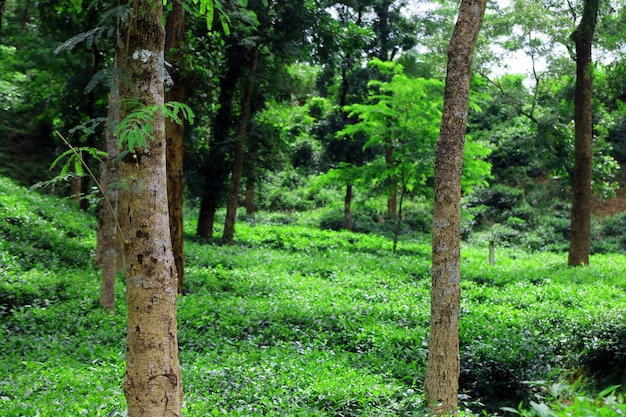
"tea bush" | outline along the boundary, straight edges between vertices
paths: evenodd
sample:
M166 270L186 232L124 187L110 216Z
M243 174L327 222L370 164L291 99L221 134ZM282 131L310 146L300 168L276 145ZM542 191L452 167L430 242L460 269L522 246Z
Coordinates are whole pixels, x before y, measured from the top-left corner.
M178 313L180 353L185 393L184 415L190 417L212 415L301 415L306 416L427 415L422 392L427 357L430 293L430 236L414 233L402 237L397 253L392 253L392 242L383 235L328 231L311 224L316 215L258 213L254 221L238 223L235 244L223 245L188 239L186 243L186 294L179 299ZM624 406L617 390L597 401L594 392L623 380L623 373L605 370L623 371L624 333L625 255L593 255L589 268L566 268L563 253L531 252L498 246L495 266L488 265L486 246L464 244L462 252L461 381L461 415L530 414L543 409L560 415L603 415ZM121 279L116 287L117 311L110 315L99 308L99 272L89 265L64 260L56 250L79 250L78 260L89 260L94 249L94 222L56 198L41 198L34 192L9 186L3 189L0 202L12 201L12 208L22 219L36 200L38 209L50 213L63 207L54 229L41 219L29 225L62 235L57 245L23 260L22 240L36 247L43 232L35 229L29 234L11 224L16 241L0 240L0 283L4 306L0 319L0 416L73 415L115 416L125 414L121 387L124 371L125 327L124 285ZM584 375L585 384L574 387L568 400L547 398L545 389L526 382L546 380L546 386L572 379L572 375ZM573 404L590 414L565 414ZM84 237L78 245L71 234ZM189 215L186 229L196 221Z
M23 305L44 305L63 299L68 283L63 274L59 274L59 269L90 265L92 261L94 240L95 222L93 218L72 208L69 202L27 190L0 176L0 313L4 312Z

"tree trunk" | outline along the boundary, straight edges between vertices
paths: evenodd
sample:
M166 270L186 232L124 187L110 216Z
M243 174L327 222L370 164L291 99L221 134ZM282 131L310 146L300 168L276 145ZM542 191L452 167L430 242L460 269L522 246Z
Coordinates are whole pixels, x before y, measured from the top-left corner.
M243 173L245 146L245 141L247 133L247 126L251 113L252 101L255 81L259 50L258 45L253 48L251 56L250 71L245 93L243 99L243 103L241 113L239 117L239 122L237 134L235 141L234 158L227 206L227 210L223 234L223 240L229 244L233 242L235 224L237 212L241 179Z
M197 236L203 238L208 239L212 239L214 226L215 214L217 209L217 205L215 203L215 199L208 197L204 197L202 200L198 219L197 230Z
M117 140L113 133L119 122L119 91L117 81L113 80L109 96L108 119L104 134L107 157L100 165L101 176L100 183L105 194L102 199L107 198L109 205L103 200L99 206L100 229L98 235L97 253L99 253L102 270L101 305L107 310L115 310L115 287L116 275L119 270L118 236L120 232L117 227L116 217L118 216L118 201L119 191L116 184L119 180L119 176L117 160L118 156L118 147Z
M71 200L77 203L80 208L80 204L82 197L82 177L76 175L71 178L70 183L70 194Z
M246 216L254 216L255 211L254 198L255 191L254 182L253 178L247 178L247 182L245 198Z
M460 306L460 223L461 173L467 121L472 58L475 45L486 7L486 0L462 0L457 20L448 49L448 61L441 129L437 144L435 168L435 197L433 221L431 313L427 369L424 390L426 404L434 414L457 413L458 380L460 371L459 334Z
M353 226L352 222L351 209L352 193L353 187L350 183L346 187L346 191L344 201L344 229L352 232Z
M177 297L177 279L170 234L167 195L165 122L162 111L158 110L152 122L153 131L145 147L135 148L135 152L130 152L120 160L121 177L126 187L121 187L120 210L121 227L125 238L125 256L127 264L127 277L126 281L128 314L126 360L126 372L124 380L124 391L127 402L129 417L181 417L183 392L178 352L176 311ZM164 29L162 23L162 3L149 0L135 0L132 17L126 26L121 27L117 53L120 72L120 102L135 100L143 105L161 107L164 103L163 75L164 69ZM124 118L128 110L122 107L120 117Z
M2 36L2 24L4 12L5 8L6 0L0 0L0 40Z
M226 181L231 170L227 160L228 147L223 144L227 142L230 134L232 121L232 104L235 91L240 75L240 67L234 64L229 66L225 76L220 79L218 103L219 107L212 123L212 136L209 148L209 154L202 164L202 171L204 187L198 221L197 232L198 237L212 239L214 227L215 213L226 191Z
M183 143L184 123L178 124L166 118L165 127L167 145L166 150L167 172L167 185L170 231L174 256L178 279L178 292L183 294L184 274L183 192L183 156L184 148ZM166 96L166 102L176 101L182 104L185 100L185 85L183 71L180 65L182 56L181 47L185 33L185 12L183 6L183 0L174 0L172 4L172 9L166 19L166 42L165 47L168 52L168 61L171 65L170 75L173 83Z
M592 108L593 79L592 58L592 42L596 23L599 4L599 0L585 0L581 22L571 36L575 43L576 49L575 121L575 162L572 183L573 194L572 199L570 244L568 260L568 266L589 265L591 201L592 152L593 131Z
M394 175L390 175L388 178L388 190L387 211L390 218L394 218L397 213L397 177ZM388 145L385 151L385 159L387 168L391 171L394 167L393 156L393 149L391 145Z
M393 253L395 253L397 249L397 245L401 229L403 217L403 206L404 198L407 189L405 183L404 173L402 176L401 185L402 185L400 194L398 210L396 221L396 225L394 233L393 242Z

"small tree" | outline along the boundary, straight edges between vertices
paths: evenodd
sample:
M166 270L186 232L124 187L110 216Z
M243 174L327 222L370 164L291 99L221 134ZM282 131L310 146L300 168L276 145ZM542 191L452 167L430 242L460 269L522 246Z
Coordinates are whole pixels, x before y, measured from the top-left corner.
M433 161L438 133L438 127L441 122L443 99L443 83L437 79L411 78L404 74L402 66L395 63L372 60L369 64L380 68L382 73L390 73L394 75L389 82L371 81L369 85L370 91L369 102L365 104L355 104L345 107L350 117L358 116L358 123L347 126L337 134L347 134L353 136L360 133L369 138L363 148L385 148L391 151L367 164L367 168L363 171L367 176L366 181L377 183L385 182L392 185L391 189L387 187L388 193L393 194L399 193L399 201L397 223L394 239L394 251L396 247L402 218L402 206L407 192L417 191L429 196L434 176ZM469 189L478 183L485 184L485 178L489 173L489 164L482 159L487 155L488 151L481 143L474 142L468 148L463 163L466 171L463 180L463 189Z
M443 83L435 79L411 78L404 75L400 65L375 59L371 61L370 65L381 68L383 72L394 74L390 82L383 82L375 80L369 82L370 93L368 103L345 106L350 118L358 115L359 123L347 125L338 135L354 135L361 132L368 139L363 149L372 147L388 149L378 159L385 158L385 164L377 160L368 164L372 169L365 170L373 182L385 182L391 186L387 187L388 197L395 196L399 191L400 199L397 218L398 222L394 242L395 251L402 213L402 204L406 192L421 187L425 193L427 182L434 177L432 159L435 152L435 144L438 132L437 127L441 117Z

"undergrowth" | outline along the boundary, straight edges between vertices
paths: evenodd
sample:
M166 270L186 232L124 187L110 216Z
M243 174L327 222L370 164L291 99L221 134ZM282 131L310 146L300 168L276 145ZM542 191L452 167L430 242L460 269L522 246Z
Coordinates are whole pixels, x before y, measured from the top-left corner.
M299 221L279 224L258 220L238 223L235 245L228 246L186 239L186 294L179 299L178 321L185 399L184 416L426 416L422 393L427 354L430 294L430 237L418 234L405 236L394 255L389 238L373 235L322 230ZM461 408L464 415L587 416L623 415L624 404L617 384L626 383L625 255L595 254L588 268L567 268L565 254L527 252L510 248L498 249L495 266L488 265L487 247L464 245L462 254ZM99 273L92 265L96 223L63 201L34 194L0 178L0 374L0 416L105 416L124 415L123 387L125 332L124 284L121 275L118 280L116 313L107 315L99 306Z

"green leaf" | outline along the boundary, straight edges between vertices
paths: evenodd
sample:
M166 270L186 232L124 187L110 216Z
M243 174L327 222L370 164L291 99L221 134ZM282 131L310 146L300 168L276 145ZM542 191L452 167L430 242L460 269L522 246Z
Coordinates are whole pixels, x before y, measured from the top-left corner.
M612 393L620 387L622 385L611 385L602 391L598 394L598 398L602 398Z
M59 162L68 155L72 154L73 153L71 149L60 154L51 164L50 169L54 169Z
M78 157L74 157L74 168L75 172L78 176L82 176L84 175L84 171L82 166L82 162Z
M534 411L535 410L540 417L558 417L558 416L555 412L551 411L549 407L546 404L542 403L540 404L533 401L529 402Z
M195 115L189 106L183 103L173 101L166 103L163 108L164 116L168 118L179 125L183 123L183 119L187 120L192 125L194 120ZM182 118L178 115L182 112Z

